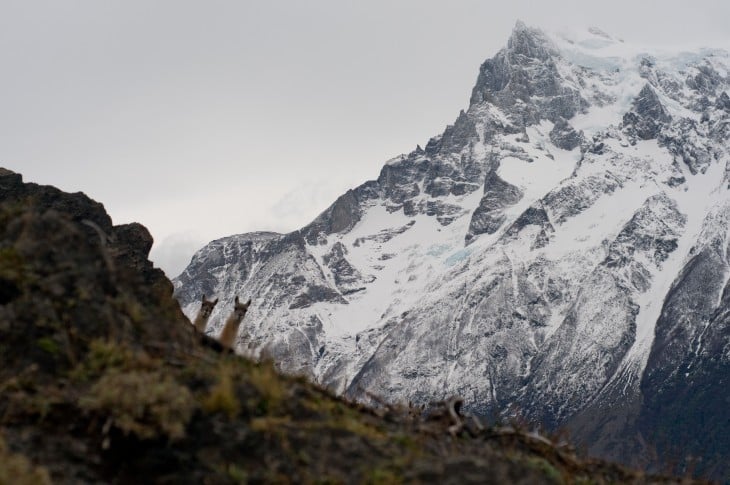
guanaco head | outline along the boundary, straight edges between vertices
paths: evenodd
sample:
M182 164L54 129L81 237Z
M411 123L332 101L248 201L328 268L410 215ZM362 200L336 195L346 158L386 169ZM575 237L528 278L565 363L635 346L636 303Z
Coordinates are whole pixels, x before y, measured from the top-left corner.
M236 321L240 323L244 317L251 303L251 299L249 299L247 303L240 303L238 296L236 296L234 303L234 310L232 316Z
M204 294L202 297L200 310L199 310L198 314L193 322L196 330L202 333L204 333L206 329L209 318L214 308L218 301L217 297L215 300L209 301L206 298Z
M218 301L218 297L215 300L207 301L205 295L202 296L201 307L198 316L203 319L207 320L210 316L214 308Z

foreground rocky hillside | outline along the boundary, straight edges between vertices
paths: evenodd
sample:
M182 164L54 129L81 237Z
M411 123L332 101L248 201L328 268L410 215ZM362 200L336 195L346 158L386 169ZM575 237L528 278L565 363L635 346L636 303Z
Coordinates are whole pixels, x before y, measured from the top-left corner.
M300 378L281 377L269 364L259 364L222 351L214 340L196 335L172 297L172 284L146 259L152 240L145 228L136 224L114 226L101 205L80 194L68 194L51 187L23 183L20 175L0 168L0 484L87 483L390 483L413 482L469 483L679 483L671 479L651 477L603 462L579 460L564 442L511 426L481 428L458 411L458 406L434 406L426 415L407 407L384 407L377 412L340 399Z
M236 295L255 300L238 349L250 354L271 356L284 372L303 373L343 395L367 402L374 395L388 400L424 403L456 394L465 397L467 410L487 416L521 416L554 429L567 428L593 454L657 470L671 462L679 473L692 470L730 481L730 424L728 417L730 363L728 234L730 230L730 55L725 51L648 52L595 29L566 36L547 34L518 22L505 48L482 64L468 106L440 136L384 164L379 177L345 193L309 225L289 234L255 233L228 237L208 244L175 281L176 295L189 316L202 293L220 297L222 313ZM211 333L218 333L224 315L213 313Z

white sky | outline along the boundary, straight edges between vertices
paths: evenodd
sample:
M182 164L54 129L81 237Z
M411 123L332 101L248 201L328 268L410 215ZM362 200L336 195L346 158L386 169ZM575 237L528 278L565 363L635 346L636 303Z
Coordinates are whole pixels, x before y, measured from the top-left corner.
M348 0L231 1L209 0L0 0L0 165L24 174L25 180L54 185L69 191L82 191L104 203L116 223L138 221L146 225L157 240L151 257L172 277L180 273L194 251L213 238L256 230L290 231L305 225L344 191L376 176L384 162L437 134L465 108L480 64L504 45L517 18L546 29L596 26L629 42L660 45L730 47L730 0L660 1L516 1Z

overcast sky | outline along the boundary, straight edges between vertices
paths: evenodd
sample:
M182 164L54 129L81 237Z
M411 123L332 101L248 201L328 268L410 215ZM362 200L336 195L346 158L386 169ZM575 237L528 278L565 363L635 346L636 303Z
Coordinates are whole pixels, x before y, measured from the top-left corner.
M0 0L0 165L24 174L25 180L54 185L69 191L82 191L103 203L117 224L136 220L148 226L156 241L151 257L172 277L182 270L194 251L213 238L257 230L291 231L304 225L348 189L377 176L382 163L441 132L466 105L481 62L505 45L516 19L552 30L563 26L598 27L629 42L661 45L730 47L730 0L658 1L535 1L327 0L254 1L116 0Z

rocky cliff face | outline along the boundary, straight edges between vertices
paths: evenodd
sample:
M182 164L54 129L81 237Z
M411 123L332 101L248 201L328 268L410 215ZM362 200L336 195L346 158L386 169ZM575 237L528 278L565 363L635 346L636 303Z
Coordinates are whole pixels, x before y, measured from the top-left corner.
M177 297L190 316L201 293L221 296L210 332L219 332L222 316L237 294L255 299L238 344L242 352L273 357L284 371L307 374L338 392L361 399L374 394L388 400L424 402L455 394L465 397L468 409L487 415L516 413L555 427L568 427L594 453L653 466L670 455L680 472L688 468L726 478L730 429L721 409L730 397L723 387L729 373L727 310L730 129L728 102L730 56L721 50L653 56L594 30L571 38L549 35L518 22L505 48L482 64L469 105L443 133L412 152L387 161L378 178L347 192L309 225L288 235L248 234L215 241L199 251L175 283Z

